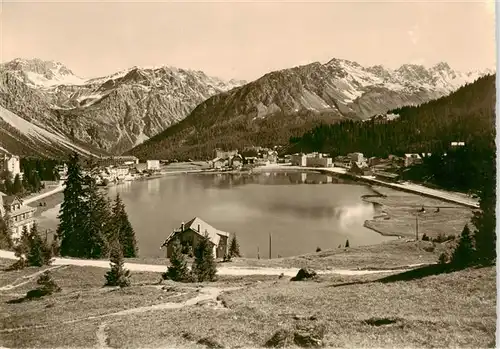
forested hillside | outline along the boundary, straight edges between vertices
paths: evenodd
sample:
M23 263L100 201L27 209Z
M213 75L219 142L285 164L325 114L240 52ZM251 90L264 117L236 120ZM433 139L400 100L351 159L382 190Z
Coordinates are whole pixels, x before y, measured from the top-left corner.
M495 123L495 75L489 75L479 79L473 83L466 85L450 95L418 106L403 107L387 112L400 116L393 121L380 122L373 119L364 122L346 121L331 125L321 125L309 131L299 138L292 138L288 152L292 153L296 151L319 151L331 153L335 155L356 151L362 152L368 156L386 156L390 154L400 155L411 152L437 152L444 151L452 141L463 141L469 143L476 143L488 144L494 139Z

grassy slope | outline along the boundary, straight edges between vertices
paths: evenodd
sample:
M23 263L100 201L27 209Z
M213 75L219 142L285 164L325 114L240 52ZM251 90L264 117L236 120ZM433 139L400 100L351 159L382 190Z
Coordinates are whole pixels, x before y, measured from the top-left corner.
M103 319L90 319L68 324L62 322L136 307L165 302L181 302L195 295L197 285L168 284L172 287L164 291L152 286L159 278L158 274L138 273L133 276L134 287L123 290L102 288L105 270L92 268L68 267L53 271L53 277L63 288L62 292L45 299L17 304L7 304L6 301L17 298L26 291L34 287L34 281L13 290L0 292L0 329L46 323L50 328L26 330L1 334L2 344L8 347L88 347L97 345L97 331L104 321L108 346L119 348L159 347L202 348L195 341L207 337L227 347L261 347L279 328L293 328L298 321L326 325L325 342L329 347L484 347L494 342L496 314L495 268L473 269L412 280L387 283L372 282L382 276L344 277L340 276L322 277L316 282L292 282L274 277L226 278L209 285L217 287L238 286L242 289L225 293L220 297L225 309L214 309L209 306L194 306L177 310L163 310ZM0 285L9 284L22 275L32 274L38 268L31 268L23 271L0 274ZM389 319L393 324L375 326L364 322L372 318ZM317 320L295 320L293 315L316 316ZM178 292L188 293L179 297Z

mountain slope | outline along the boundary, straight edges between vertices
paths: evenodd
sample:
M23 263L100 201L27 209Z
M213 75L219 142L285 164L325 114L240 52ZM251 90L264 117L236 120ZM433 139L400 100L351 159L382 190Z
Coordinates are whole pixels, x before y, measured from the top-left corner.
M207 76L203 72L179 69L170 67L150 68L140 68L136 67L104 77L87 80L78 77L60 63L35 59L31 60L17 59L0 65L0 80L1 84L0 105L40 127L72 136L80 141L113 153L121 153L157 134L172 124L181 120L193 110L195 106L213 95L230 89L243 83L239 81L226 82L217 78Z
M187 118L128 152L142 158L210 158L214 147L236 148L248 145L267 145L286 144L291 137L299 136L309 129L321 123L334 123L344 119L363 120L377 114L404 105L417 105L448 94L464 84L475 80L484 73L478 72L462 73L454 71L445 63L441 63L429 69L415 65L404 65L395 71L378 66L365 68L355 62L345 60L333 59L325 64L316 63L269 73L257 80L235 89L214 96L197 106Z
M296 143L291 146L288 152L292 153L298 151L317 151L330 152L334 154L344 154L358 150L368 156L383 156L413 152L421 153L446 151L450 143L454 141L463 141L476 147L490 146L495 130L495 110L496 96L495 75L488 75L466 85L448 96L417 106L407 106L389 111L392 121L379 115L365 122L344 122L334 125L321 125L307 132L300 138L295 139Z
M90 156L103 155L103 153L73 141L64 135L56 131L50 132L16 115L3 107L0 107L0 153L11 153L24 156L37 156L55 158L62 156L70 152L76 152L86 157Z

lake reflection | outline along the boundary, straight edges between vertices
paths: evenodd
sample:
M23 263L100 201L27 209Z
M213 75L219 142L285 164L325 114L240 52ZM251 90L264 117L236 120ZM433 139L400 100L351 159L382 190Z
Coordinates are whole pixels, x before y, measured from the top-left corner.
M201 218L218 229L237 234L243 255L255 258L259 247L261 257L267 258L269 236L271 232L273 243L273 258L278 255L287 256L314 252L318 246L324 249L335 248L349 239L351 246L373 244L390 239L363 227L364 221L373 217L374 213L373 205L363 202L360 196L373 193L368 187L346 183L338 178L318 173L282 172L264 174L189 174L171 175L149 180L131 182L109 188L109 194L113 199L119 192L124 202L131 222L136 232L141 255L150 257L165 256L159 247L170 232L179 226L182 221L186 222L196 216Z

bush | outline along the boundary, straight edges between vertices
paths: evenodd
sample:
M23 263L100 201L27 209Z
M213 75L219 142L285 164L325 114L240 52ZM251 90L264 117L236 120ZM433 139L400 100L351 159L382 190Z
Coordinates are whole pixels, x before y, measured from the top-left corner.
M321 252L322 251L320 247L317 247L316 250L316 252Z
M421 239L423 241L430 241L430 238L424 233Z

